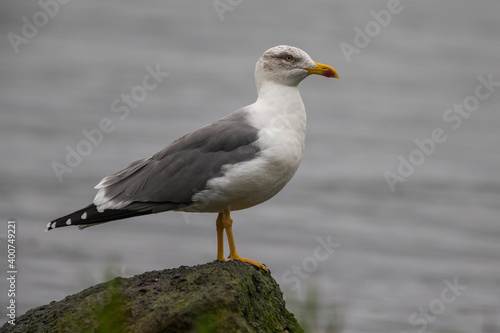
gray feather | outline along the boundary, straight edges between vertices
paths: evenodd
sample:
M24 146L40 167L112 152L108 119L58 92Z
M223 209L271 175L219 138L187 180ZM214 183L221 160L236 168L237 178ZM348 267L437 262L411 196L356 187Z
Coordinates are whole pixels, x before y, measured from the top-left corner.
M106 199L114 202L127 201L133 201L126 209L149 209L161 211L159 206L166 204L165 208L173 209L172 204L183 206L189 205L194 194L205 189L208 180L222 175L221 166L250 160L261 150L255 143L258 138L258 130L250 125L246 120L246 111L238 110L224 118L178 139L148 159L135 161L126 168L114 174L103 179L96 188L102 188Z

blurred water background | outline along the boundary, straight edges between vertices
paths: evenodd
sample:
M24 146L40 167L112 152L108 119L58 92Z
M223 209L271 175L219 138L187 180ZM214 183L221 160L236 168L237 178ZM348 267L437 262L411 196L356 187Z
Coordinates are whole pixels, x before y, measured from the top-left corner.
M53 16L36 14L44 10L36 1L5 1L0 4L0 162L2 238L1 271L7 271L5 232L8 218L17 219L17 313L60 299L113 276L130 276L147 271L211 262L216 254L215 214L168 213L114 222L82 231L66 228L44 233L46 222L91 203L99 180L135 160L148 157L178 137L255 100L254 64L266 49L283 43L303 48L314 60L336 67L341 81L312 76L300 85L308 116L307 149L299 171L282 193L263 205L233 214L235 235L240 255L265 262L281 286L292 311L303 319L307 295L316 292L318 323L310 323L316 332L329 331L328 323L338 317L337 327L347 332L500 332L500 86L478 88L483 100L473 99L481 77L500 82L500 5L499 1L402 1L397 7L395 1L315 1L277 1L270 3L246 1L219 1L202 3L151 1L73 1L48 8ZM65 163L68 147L75 150L86 138L82 131L96 129L103 118L109 118L114 129L59 181L52 167L53 162ZM126 114L112 112L113 102L142 84L148 67L170 73ZM407 160L411 157L420 164L391 190L384 173L398 175L399 155ZM416 138L422 142L440 128L444 142L436 143L429 157L417 152ZM35 31L24 28L30 38L9 40L9 32L23 37L24 18L41 26ZM0 279L0 308L7 307L7 280ZM466 101L471 112L462 111L465 117L447 110ZM323 242L335 243L330 252L315 249ZM340 49L348 44L358 48L346 57ZM382 13L389 6L394 13L389 18ZM370 35L359 37L356 27ZM2 310L1 324L8 319Z

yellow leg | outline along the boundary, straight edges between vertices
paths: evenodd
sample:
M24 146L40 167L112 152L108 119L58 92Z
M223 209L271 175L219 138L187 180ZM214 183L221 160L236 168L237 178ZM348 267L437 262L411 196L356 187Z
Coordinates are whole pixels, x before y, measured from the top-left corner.
M221 261L225 261L224 252L224 228L222 222L222 213L219 213L216 221L217 237L217 260Z
M269 272L266 266L259 262L249 259L240 257L237 252L233 235L232 230L232 225L233 221L230 217L230 211L224 211L223 213L219 213L217 220L218 244L218 258L220 261L219 256L220 252L219 251L219 225L221 225L223 230L225 228L230 250L229 258L232 260L238 260L244 262L249 263L268 272ZM223 249L222 251L222 257L223 255Z

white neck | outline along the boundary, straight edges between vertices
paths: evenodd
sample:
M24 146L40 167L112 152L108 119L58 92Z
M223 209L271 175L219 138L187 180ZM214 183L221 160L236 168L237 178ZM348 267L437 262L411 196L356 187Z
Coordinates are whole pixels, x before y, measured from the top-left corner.
M267 111L273 114L280 113L278 114L287 113L293 113L306 114L301 96L297 86L289 86L278 84L271 82L265 82L260 85L260 89L258 91L258 97L256 103L263 108L259 110L267 109Z
M257 101L252 106L253 121L256 122L257 128L265 129L271 135L278 137L282 134L293 132L293 136L297 138L302 144L305 140L306 122L306 115L303 102L297 87L286 86L268 81L262 83L259 88Z

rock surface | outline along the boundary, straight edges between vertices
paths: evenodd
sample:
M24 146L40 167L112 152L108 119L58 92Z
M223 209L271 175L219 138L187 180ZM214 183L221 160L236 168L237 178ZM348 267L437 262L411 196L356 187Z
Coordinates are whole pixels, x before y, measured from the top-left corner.
M16 319L16 325L4 324L0 332L178 332L304 332L293 315L286 310L281 290L271 275L248 264L236 261L223 262L215 261L202 265L149 272L129 278L116 278L108 282L96 285L59 301L33 309Z

